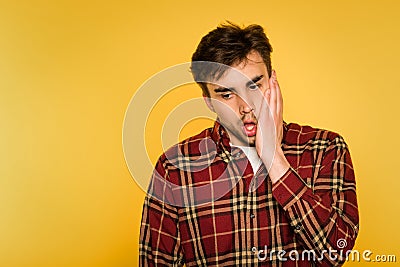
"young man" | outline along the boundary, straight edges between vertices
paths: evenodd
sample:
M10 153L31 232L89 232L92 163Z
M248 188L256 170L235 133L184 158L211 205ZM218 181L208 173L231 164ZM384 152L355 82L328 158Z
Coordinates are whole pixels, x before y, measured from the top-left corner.
M243 28L230 23L220 26L203 37L193 56L191 69L195 80L202 88L206 105L218 115L214 127L209 129L178 144L162 155L157 163L144 205L140 237L139 266L242 266L334 266L344 263L346 252L353 247L358 231L358 215L355 179L349 152L346 144L341 136L335 133L292 123L288 124L282 120L283 103L276 72L272 70L270 56L272 48L261 26L253 25Z

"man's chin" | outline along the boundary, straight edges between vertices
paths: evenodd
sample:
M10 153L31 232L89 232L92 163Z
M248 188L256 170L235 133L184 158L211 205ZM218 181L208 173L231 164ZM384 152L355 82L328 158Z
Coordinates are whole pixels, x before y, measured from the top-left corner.
M254 141L256 140L255 136L250 137L246 138L248 139L248 146L253 147L255 147L256 142Z

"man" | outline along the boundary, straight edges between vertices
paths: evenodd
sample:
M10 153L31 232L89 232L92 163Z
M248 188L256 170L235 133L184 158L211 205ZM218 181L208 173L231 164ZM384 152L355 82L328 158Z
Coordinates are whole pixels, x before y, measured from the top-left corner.
M355 180L349 152L346 144L341 136L336 133L282 121L283 103L276 72L272 70L270 56L272 48L261 26L253 25L243 28L230 23L220 26L203 37L193 56L191 69L195 80L202 89L206 104L218 117L213 127L174 146L161 156L156 166L144 205L140 237L139 266L243 266L334 266L344 263L346 252L353 247L358 231L358 215Z

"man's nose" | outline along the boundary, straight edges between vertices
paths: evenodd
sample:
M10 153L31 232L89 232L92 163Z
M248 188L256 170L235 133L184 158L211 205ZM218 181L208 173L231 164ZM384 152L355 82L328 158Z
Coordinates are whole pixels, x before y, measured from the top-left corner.
M251 100L247 98L245 99L240 97L240 99L239 110L241 114L244 114L252 112L254 110L252 101Z

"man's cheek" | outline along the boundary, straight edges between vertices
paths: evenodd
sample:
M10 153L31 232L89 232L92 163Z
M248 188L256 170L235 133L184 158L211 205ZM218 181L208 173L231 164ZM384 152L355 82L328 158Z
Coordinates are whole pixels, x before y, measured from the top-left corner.
M215 111L219 117L224 117L228 118L230 117L234 117L236 116L233 110L227 105L223 103L219 102L218 102L214 104Z
M238 116L230 110L224 110L218 113L217 111L217 113L218 117L222 120L230 124L236 124L239 120Z
M255 110L255 114L254 114L258 120L258 118L261 110L262 104L262 102L265 101L260 91L260 94L254 102ZM265 106L267 106L266 104Z

